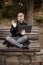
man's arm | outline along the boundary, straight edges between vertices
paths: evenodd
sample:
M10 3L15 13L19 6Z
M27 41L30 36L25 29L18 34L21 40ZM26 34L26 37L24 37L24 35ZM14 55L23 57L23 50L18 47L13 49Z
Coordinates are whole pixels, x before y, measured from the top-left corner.
M17 24L13 19L11 23L14 28L16 28Z
M16 32L17 28L16 30L17 25L17 21L16 23L13 19L11 22L11 27L10 31L12 35L16 35Z

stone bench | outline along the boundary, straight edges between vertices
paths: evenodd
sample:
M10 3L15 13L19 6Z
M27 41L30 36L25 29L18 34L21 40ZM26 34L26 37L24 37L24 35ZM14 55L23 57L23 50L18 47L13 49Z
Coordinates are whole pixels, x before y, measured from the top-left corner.
M5 39L7 36L11 36L10 30L11 26L7 27L9 26L0 26L0 55L4 56L2 55L6 56L5 60L4 58L5 64L6 65L6 63L7 57L14 56L18 56L18 60L19 58L19 57L23 55L28 56L28 57L30 60L31 63L32 61L31 60L31 56L35 56L36 52L40 52L40 48L39 37L39 28L37 27L32 27L31 31L32 32L28 33L29 37L29 40L31 44L29 45L29 49L21 49L14 46L14 47L7 48L6 45L4 45L2 44ZM25 54L28 53L28 55ZM19 62L20 64L20 59Z

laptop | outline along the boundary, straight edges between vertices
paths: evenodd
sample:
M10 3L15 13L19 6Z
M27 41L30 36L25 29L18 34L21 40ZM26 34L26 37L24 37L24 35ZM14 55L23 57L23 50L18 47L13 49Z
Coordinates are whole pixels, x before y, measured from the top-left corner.
M23 29L24 30L28 33L30 33L32 28L32 26L28 25L20 25L19 24L18 29L20 33Z

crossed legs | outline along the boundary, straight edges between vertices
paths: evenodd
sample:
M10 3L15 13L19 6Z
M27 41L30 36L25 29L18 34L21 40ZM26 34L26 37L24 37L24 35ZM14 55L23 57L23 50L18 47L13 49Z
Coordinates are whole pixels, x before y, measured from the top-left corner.
M23 43L28 39L27 36L23 36L21 37L16 40L12 37L6 37L6 42L7 40L10 44L15 45L18 47L22 48L23 46L24 45L20 43Z

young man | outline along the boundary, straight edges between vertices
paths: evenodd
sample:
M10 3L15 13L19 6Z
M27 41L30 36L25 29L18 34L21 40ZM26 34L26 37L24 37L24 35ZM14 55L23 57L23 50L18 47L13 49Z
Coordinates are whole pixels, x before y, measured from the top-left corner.
M27 33L24 29L20 32L18 30L18 26L21 25L27 25L24 21L24 14L23 13L19 13L17 16L17 20L16 21L12 20L12 26L10 31L13 37L6 37L6 38L3 44L7 44L7 46L9 46L13 45L14 46L15 45L20 48L28 48L28 44L30 44L30 42L28 40L28 36L24 35ZM18 39L15 39L16 38Z

